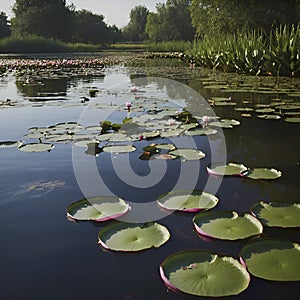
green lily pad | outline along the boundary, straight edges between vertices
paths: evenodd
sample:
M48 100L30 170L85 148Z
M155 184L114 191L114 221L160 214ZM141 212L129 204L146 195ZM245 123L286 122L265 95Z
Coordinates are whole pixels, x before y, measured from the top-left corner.
M240 107L238 108L234 108L235 111L244 112L250 112L254 110L253 108L246 107L244 108Z
M164 150L171 151L176 149L176 147L172 144L156 144L156 148L160 150Z
M44 152L48 151L50 152L54 147L54 145L53 144L43 143L32 143L28 144L25 144L21 145L18 149L23 152Z
M122 222L118 222L120 223L111 224L102 229L99 233L98 238L98 243L102 245L106 249L117 251L132 252L140 251L151 248L157 248L161 246L169 240L170 234L167 228L160 224L152 222L141 225L142 224L134 224Z
M251 243L250 243L243 248L240 253L240 260L246 265L249 272L254 276L268 280L279 281L300 281L300 245L289 241L285 241L268 239L260 239Z
M200 129L195 129L187 131L186 134L187 135L191 136L202 135L212 135L217 133L218 131L211 128L203 129L205 128L198 128Z
M290 118L285 118L285 121L291 123L300 123L300 117L288 117Z
M169 154L182 157L183 159L188 160L199 160L205 157L206 155L202 151L194 149L185 148L181 148L169 152Z
M100 196L91 198L83 199L73 203L67 207L67 217L77 220L88 221L93 221L100 222L118 218L126 213L130 208L128 204L123 200L117 197L113 196Z
M265 203L266 202L261 202L252 206L251 210L254 215L265 225L269 227L281 227L285 228L294 227L300 227L300 203L275 202Z
M162 154L155 154L150 157L150 160L156 159L165 160L172 160L178 158L178 156L175 156L170 154L164 153L160 153Z
M202 235L207 237L227 240L234 240L248 238L248 237L260 234L263 232L263 227L261 223L253 216L249 214L245 214L240 216L236 212L222 211L215 212L202 212L196 215L193 220L194 225L198 233Z
M119 145L117 146L107 146L103 147L103 151L105 152L114 153L127 153L135 151L137 149L133 146L129 145Z
M160 266L160 274L162 279L168 288L178 292L179 291L192 295L210 297L218 297L236 295L247 289L250 282L250 276L245 267L232 257L218 255L212 252L204 250L186 250L172 254L163 261Z
M74 141L73 145L79 147L85 148L88 147L88 144L98 144L99 146L99 142L94 140L80 140L75 142Z
M211 126L225 128L233 128L235 126L241 125L239 124L241 123L237 120L231 119L232 120L228 119L222 119L219 121L211 122L210 125Z
M207 167L207 170L210 175L231 176L230 175L236 176L240 176L241 173L247 171L248 169L245 165L241 164L231 163L226 164L228 165L213 165L209 167Z
M21 141L0 141L0 149L3 148L19 147L23 144L22 143Z
M161 135L161 137L165 138L178 136L182 134L184 131L184 129L171 129L173 130L163 131L162 131L160 135Z
M269 120L278 120L282 118L278 115L271 115L265 114L263 115L257 115L258 118Z
M155 138L160 136L160 133L158 132L144 132L143 131L142 136L147 139Z
M265 114L271 113L275 111L275 109L271 108L264 108L260 109L256 109L255 112Z
M276 179L282 176L282 172L272 168L271 169L263 168L254 168L252 171L252 169L247 172L244 176L248 178L255 179Z
M157 201L158 205L165 209L172 210L177 210L187 212L195 212L201 210L205 210L210 209L214 207L218 204L219 200L216 196L206 192L198 190L176 190L159 196Z

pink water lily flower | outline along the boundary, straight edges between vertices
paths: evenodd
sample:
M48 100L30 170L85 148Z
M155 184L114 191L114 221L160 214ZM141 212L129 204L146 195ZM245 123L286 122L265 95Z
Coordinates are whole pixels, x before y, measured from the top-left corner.
M176 124L176 120L172 118L168 119L168 125L170 125L171 126Z

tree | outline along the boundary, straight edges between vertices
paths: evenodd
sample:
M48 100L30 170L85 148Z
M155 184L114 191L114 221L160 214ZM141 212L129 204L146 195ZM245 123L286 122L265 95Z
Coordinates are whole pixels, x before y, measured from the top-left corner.
M66 5L66 0L16 0L13 9L15 16L11 21L13 34L19 35L21 36L36 35L48 38L58 39L66 41L70 39L72 27L72 13Z
M7 19L8 18L5 12L0 12L0 39L4 38L10 35L11 33L11 31L9 23Z
M190 11L189 12L190 0L167 0L166 4L160 2L156 7L157 13L150 13L148 17L146 27L146 31L148 35L150 40L155 42L177 40L192 40L194 36L194 30L191 24Z
M102 15L93 14L91 11L85 10L80 10L75 12L74 19L74 34L73 39L77 42L97 44L109 41L109 29L104 20L104 16Z
M125 40L134 41L136 42L143 41L147 38L147 34L145 30L146 26L147 18L149 14L149 10L144 6L136 6L131 10L130 15L130 20L127 26L123 29L123 33Z
M192 0L190 6L192 22L198 36L208 35L213 36L217 36L237 32L238 30L258 28L262 28L266 31L270 31L271 28L280 24L289 24L299 22L299 0L284 0L280 1L266 0L246 0L242 1L236 0Z

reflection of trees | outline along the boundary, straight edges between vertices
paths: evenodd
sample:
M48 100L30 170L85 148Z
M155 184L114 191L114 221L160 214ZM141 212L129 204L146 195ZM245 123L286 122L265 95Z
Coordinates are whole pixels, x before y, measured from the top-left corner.
M44 77L43 78L37 77L31 77L29 80L24 78L17 78L16 83L17 88L21 94L27 97L48 96L60 95L61 96L66 95L68 87L72 85L73 86L77 86L79 82L83 81L84 82L92 82L96 79L102 81L104 80L105 75L89 75L81 76L83 75L74 76L70 77L66 76Z
M38 96L42 94L66 93L68 82L68 81L66 77L60 77L58 78L46 78L35 80L33 80L29 82L24 81L16 80L16 85L18 89L24 96L31 97Z

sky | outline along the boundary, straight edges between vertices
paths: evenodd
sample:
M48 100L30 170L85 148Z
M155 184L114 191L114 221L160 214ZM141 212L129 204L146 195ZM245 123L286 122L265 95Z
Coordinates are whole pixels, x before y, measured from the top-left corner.
M73 3L76 7L77 10L82 9L86 9L91 11L96 14L101 14L105 16L104 20L107 24L111 25L116 24L120 28L124 27L128 23L130 10L134 7L138 5L143 5L147 7L151 11L156 11L155 5L160 2L167 2L164 0L102 0L67 0L67 4ZM0 0L0 11L4 11L11 18L13 14L11 9L16 0Z

